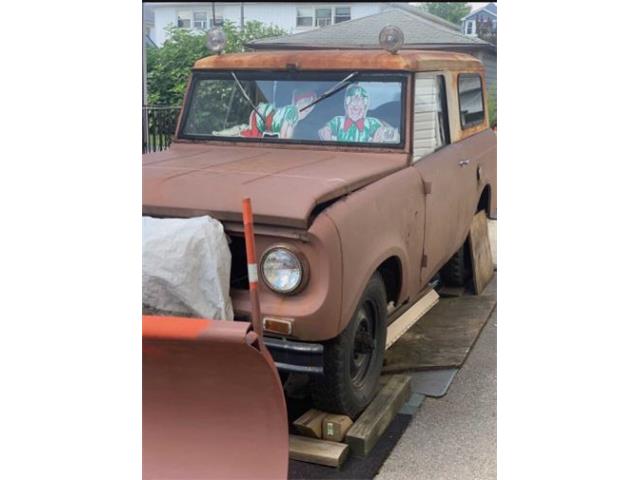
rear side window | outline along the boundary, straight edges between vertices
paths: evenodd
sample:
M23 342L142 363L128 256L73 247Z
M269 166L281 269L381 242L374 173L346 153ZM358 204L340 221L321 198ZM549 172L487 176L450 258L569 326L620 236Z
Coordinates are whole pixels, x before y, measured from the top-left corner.
M463 129L482 123L485 117L482 84L481 76L477 74L462 74L458 76L458 94L459 100L461 125Z

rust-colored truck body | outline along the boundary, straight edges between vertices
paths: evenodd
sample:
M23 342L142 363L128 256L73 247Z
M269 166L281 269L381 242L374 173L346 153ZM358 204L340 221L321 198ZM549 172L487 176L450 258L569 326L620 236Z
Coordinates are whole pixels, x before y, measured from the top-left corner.
M291 326L290 333L264 331L280 369L313 372L316 366L295 360L293 345L321 343L337 337L348 325L372 276L378 271L384 280L387 301L394 303L386 322L394 321L393 313L414 302L426 288L429 281L464 244L474 214L483 208L492 219L497 215L496 134L489 128L487 99L483 66L479 60L465 54L434 51L403 51L393 54L382 51L328 51L321 50L247 53L213 56L197 61L193 73L222 71L389 72L406 77L403 109L405 132L398 148L295 142L244 142L227 139L193 139L183 134L184 106L172 146L168 150L143 155L143 214L161 217L185 217L209 215L221 221L231 238L232 257L242 250L233 246L242 237L241 198L252 198L258 258L274 245L284 245L304 258L305 286L294 294L280 294L267 287L260 277L259 293L263 317L286 320ZM423 140L413 133L423 126L415 117L422 81L441 81L447 144L422 155ZM482 79L482 118L463 129L458 94L460 75L476 75ZM249 290L239 282L230 289L235 313L238 319L248 319L250 312ZM288 352L280 361L277 351ZM193 93L188 88L185 105Z

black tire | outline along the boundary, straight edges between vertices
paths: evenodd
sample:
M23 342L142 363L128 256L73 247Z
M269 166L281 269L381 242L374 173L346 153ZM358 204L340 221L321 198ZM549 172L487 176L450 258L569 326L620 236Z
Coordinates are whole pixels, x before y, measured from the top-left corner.
M381 275L376 271L367 285L354 314L349 324L339 336L324 344L324 376L312 380L311 391L315 407L324 411L347 415L353 419L369 404L374 397L382 368L386 339L387 304L385 287Z
M468 276L468 271L465 250L466 243L458 250L444 266L440 272L445 285L459 287L464 287Z

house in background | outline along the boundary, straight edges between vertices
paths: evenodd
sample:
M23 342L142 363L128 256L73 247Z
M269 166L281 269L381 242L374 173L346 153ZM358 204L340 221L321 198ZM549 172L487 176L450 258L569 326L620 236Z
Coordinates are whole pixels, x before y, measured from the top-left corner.
M149 29L148 35L156 45L161 46L166 39L166 27L172 24L187 29L207 30L213 26L213 18L214 8L216 21L229 20L240 26L242 17L246 20L259 21L267 25L277 26L290 33L302 32L336 24L380 12L384 7L385 3L309 2L234 2L197 2L191 3L171 2L169 3L144 3L145 16L151 16L153 25Z
M481 36L487 38L492 34L495 36L497 32L497 5L494 3L490 3L485 6L470 13L461 20L461 29L464 34L476 37Z
M312 30L279 37L254 40L246 46L255 50L312 49L330 48L335 49L380 49L378 37L381 29L388 25L395 25L403 31L405 41L404 48L410 49L443 50L468 53L482 61L485 67L488 92L495 91L496 85L496 46L475 36L468 36L460 32L459 26L404 3L383 4L382 11L368 16Z
M153 12L147 9L143 9L143 29L144 41L146 46L157 46L153 40L150 35L154 28L154 19Z

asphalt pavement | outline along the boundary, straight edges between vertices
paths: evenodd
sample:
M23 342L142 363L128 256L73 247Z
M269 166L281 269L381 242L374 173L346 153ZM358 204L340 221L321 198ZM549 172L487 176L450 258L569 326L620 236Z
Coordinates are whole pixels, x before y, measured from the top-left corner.
M428 479L439 480L483 480L496 478L496 413L497 393L496 356L497 314L494 310L465 363L454 379L447 394L440 399L426 398L413 420L375 478L379 480ZM483 294L495 294L497 280L495 276Z

